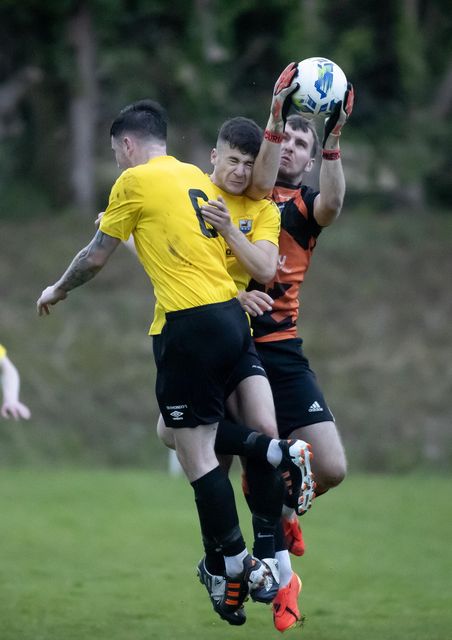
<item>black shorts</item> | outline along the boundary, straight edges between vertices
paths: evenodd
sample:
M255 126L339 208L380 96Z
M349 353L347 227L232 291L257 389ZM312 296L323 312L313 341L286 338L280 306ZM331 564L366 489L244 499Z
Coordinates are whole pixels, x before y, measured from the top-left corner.
M227 382L226 391L226 399L235 390L241 381L251 376L259 375L267 377L266 372L262 364L253 341L251 341L248 349L239 360Z
M157 400L166 426L176 428L193 427L215 423L223 417L227 382L242 357L248 350L251 340L250 327L246 316L237 299L226 302L191 308L166 314L166 323L161 334L153 338L154 356L157 368L156 389Z
M301 338L290 339L266 343L256 343L257 352L266 371L272 390L274 399L278 429L280 437L285 438L295 429L305 426L325 421L334 421L334 418L319 387L315 374L310 368L308 359L303 355Z

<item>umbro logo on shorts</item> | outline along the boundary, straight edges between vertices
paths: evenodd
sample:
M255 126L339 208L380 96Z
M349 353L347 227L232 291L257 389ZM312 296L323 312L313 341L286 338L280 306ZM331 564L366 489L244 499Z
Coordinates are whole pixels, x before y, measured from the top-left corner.
M171 412L169 414L173 420L181 420L183 416L183 411L180 411L180 409L186 409L188 405L184 404L182 405L176 405L168 406L167 404L166 409Z

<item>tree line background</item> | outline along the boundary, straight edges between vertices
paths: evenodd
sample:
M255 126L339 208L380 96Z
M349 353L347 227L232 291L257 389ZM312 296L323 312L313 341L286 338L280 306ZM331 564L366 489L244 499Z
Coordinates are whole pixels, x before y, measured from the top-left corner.
M71 201L79 211L89 212L104 202L111 180L108 127L120 108L138 98L153 97L168 107L171 123L170 148L186 158L206 165L205 145L212 145L218 125L229 116L243 114L265 124L272 86L280 70L290 61L321 54L338 62L357 89L353 123L347 130L347 152L354 179L349 181L349 191L369 201L369 195L392 209L404 204L423 212L427 206L451 206L450 190L452 131L452 27L448 0L391 0L387 2L350 0L172 0L45 0L2 0L0 7L0 140L4 150L0 162L2 215L17 213L32 215L50 208L59 211Z
M63 460L116 465L162 463L164 452L155 439L154 424L158 414L153 394L154 371L147 329L153 309L148 284L132 257L122 250L95 281L73 294L46 319L37 319L33 306L42 288L56 279L75 252L91 239L96 212L103 209L117 171L110 148L109 126L122 106L147 96L166 105L170 116L169 152L208 170L210 149L221 121L236 114L251 117L265 125L274 81L289 61L320 55L337 61L355 87L357 102L341 143L347 182L346 204L340 222L321 236L303 296L302 331L308 353L342 429L351 463L358 469L410 470L426 460L437 468L449 468L452 457L449 398L452 392L450 313L452 198L450 186L452 171L452 23L449 2L413 0L336 0L96 0L76 2L72 0L0 0L0 338L21 370L24 398L34 411L32 424L0 423L0 460L1 464Z

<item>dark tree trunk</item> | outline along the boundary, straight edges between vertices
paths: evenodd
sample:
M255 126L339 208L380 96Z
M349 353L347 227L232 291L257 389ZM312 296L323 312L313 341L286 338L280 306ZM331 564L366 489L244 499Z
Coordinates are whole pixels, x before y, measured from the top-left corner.
M71 175L74 203L81 212L87 214L93 214L95 205L95 178L94 171L95 149L95 129L97 117L97 102L98 90L96 74L96 38L92 22L92 18L87 3L82 2L69 22L69 38L74 50L74 76L72 88L72 98L70 108L70 121L72 152Z

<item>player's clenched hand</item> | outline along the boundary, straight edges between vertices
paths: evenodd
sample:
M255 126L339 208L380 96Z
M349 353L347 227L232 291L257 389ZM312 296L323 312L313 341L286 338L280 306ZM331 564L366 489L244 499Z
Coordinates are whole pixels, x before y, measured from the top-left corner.
M49 315L50 311L49 306L54 305L58 302L65 299L67 297L67 293L61 289L52 285L43 290L43 291L37 302L37 311L40 316L45 315Z
M284 127L291 104L291 95L298 89L299 85L296 81L298 74L298 66L296 62L291 62L280 75L277 80L274 88L273 97L271 105L271 114L275 122L275 123L280 122Z
M345 91L344 98L336 104L330 117L325 120L325 126L323 140L323 148L325 148L329 135L340 136L342 128L352 113L354 101L354 91L352 83L347 83L347 90Z
M239 292L238 299L243 309L253 317L260 316L266 311L271 311L274 301L266 292L255 290L253 290L248 292L244 291Z
M205 204L200 207L203 219L208 223L224 237L228 235L234 227L229 211L225 203L223 198L219 195L217 200L210 200Z

